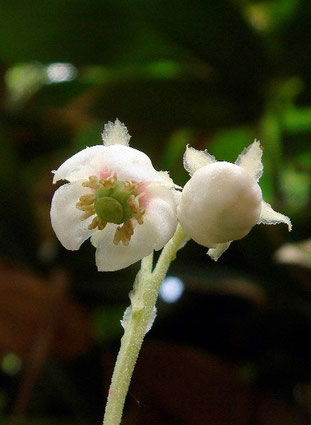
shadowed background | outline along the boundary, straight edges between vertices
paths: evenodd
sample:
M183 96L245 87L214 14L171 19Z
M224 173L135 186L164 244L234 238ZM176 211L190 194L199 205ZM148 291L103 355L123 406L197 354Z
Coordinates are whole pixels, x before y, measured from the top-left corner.
M136 368L125 411L124 424L173 425L287 425L308 423L311 403L311 352L308 342L311 332L311 243L300 243L310 237L311 133L311 6L310 0L273 0L269 1L229 0L114 1L50 0L13 0L0 3L0 184L1 202L0 245L0 415L3 424L34 425L100 425L114 361L122 334L120 320L129 302L128 295L139 264L115 273L98 273L95 266L93 246L87 241L78 252L66 251L57 240L50 226L49 209L54 190L51 172L66 159L85 147L100 144L104 123L117 117L126 124L132 137L131 146L144 151L150 156L156 169L169 170L176 184L184 185L189 177L182 167L182 156L187 142L198 149L207 149L219 160L234 161L243 148L258 138L264 147L264 174L260 182L264 197L278 211L291 217L294 227L290 235L285 226L256 226L246 238L233 244L216 264L206 256L206 249L191 241L178 255L161 290L156 322L148 334ZM292 244L277 256L275 252L286 243Z

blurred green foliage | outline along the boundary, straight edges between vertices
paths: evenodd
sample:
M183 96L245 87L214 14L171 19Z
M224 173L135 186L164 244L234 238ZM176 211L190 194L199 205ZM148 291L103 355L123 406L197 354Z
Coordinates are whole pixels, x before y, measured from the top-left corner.
M134 0L83 1L79 0L13 0L0 2L0 182L1 204L0 248L2 257L46 275L56 268L64 268L72 279L72 295L90 311L95 339L109 346L120 337L119 321L128 302L127 297L137 266L112 274L98 274L95 269L93 248L86 242L78 253L66 252L58 243L49 225L49 206L53 191L50 170L57 168L65 159L85 147L101 143L100 135L104 123L117 117L126 124L132 137L132 146L145 151L158 169L169 169L176 183L183 186L188 177L182 166L182 156L187 142L199 149L206 148L220 160L234 161L243 148L257 138L264 147L264 174L261 181L264 198L279 211L291 217L294 227L292 234L287 234L285 227L260 226L242 241L235 244L218 265L211 265L202 249L192 244L181 254L174 267L192 267L204 280L210 269L217 271L214 278L217 283L223 269L227 274L245 273L265 288L268 295L267 307L273 310L289 308L308 317L311 312L310 275L282 268L273 264L272 256L275 249L287 241L310 237L311 142L311 2L307 0L206 0L152 0L145 2ZM310 367L305 364L306 374L291 381L292 388L298 381L310 379ZM261 362L257 368L267 374L267 364ZM207 283L204 291L207 298L209 287ZM188 278L189 292L193 282ZM217 347L206 346L220 353ZM2 410L9 411L7 403Z

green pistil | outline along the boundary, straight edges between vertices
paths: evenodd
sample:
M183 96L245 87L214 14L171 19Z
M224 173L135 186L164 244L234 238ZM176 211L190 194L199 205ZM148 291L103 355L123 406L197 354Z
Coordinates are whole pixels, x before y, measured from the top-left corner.
M124 182L117 180L112 187L107 188L102 185L96 192L96 196L94 205L96 214L101 220L105 222L119 224L123 223L133 217L133 212L128 204L128 200L132 195L136 196L136 192L127 190Z

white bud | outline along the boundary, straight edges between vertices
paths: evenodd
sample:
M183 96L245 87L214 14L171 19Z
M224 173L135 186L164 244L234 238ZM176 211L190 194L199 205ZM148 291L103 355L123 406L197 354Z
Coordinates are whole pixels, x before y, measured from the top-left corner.
M178 211L178 218L185 232L196 242L207 247L215 247L216 245L243 238L260 219L262 204L262 192L254 177L238 165L226 162L215 162L198 169L184 187Z

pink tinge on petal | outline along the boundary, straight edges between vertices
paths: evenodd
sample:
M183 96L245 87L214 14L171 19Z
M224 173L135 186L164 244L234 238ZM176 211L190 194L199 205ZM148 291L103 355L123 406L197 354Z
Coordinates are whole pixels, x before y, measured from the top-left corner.
M140 208L145 209L148 205L149 201L151 197L148 188L149 183L148 182L144 182L142 183L138 183L139 185L136 191L138 197L139 203ZM132 182L135 183L137 182Z
M99 178L102 179L106 179L110 177L112 177L117 178L117 174L115 173L114 173L106 167L103 167L100 172L99 174Z

